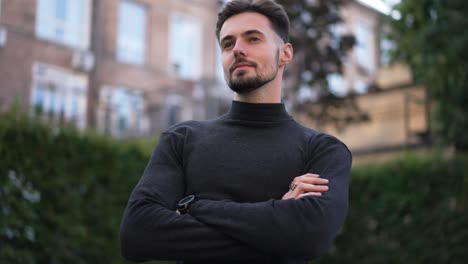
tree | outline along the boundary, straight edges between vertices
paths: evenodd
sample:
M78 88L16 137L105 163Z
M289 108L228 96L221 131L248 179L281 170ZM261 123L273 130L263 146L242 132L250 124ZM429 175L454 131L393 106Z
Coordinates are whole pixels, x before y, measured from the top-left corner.
M368 119L368 115L360 109L352 94L345 97L340 97L332 93L327 78L330 74L342 74L342 62L348 51L355 45L355 39L353 35L338 35L336 31L338 25L343 22L339 8L354 0L297 0L293 1L280 0L276 1L283 5L290 18L291 24L291 41L295 50L295 60L289 65L285 74L285 99L294 107L292 111L306 113L318 126L332 122L336 127L341 128L350 123L363 121ZM299 90L307 87L313 96L311 100L303 101L298 99Z
M410 67L416 83L422 84L426 87L429 101L432 109L431 114L431 132L436 139L445 145L455 146L455 150L468 151L468 35L464 34L468 26L468 1L464 0L404 0L394 7L395 11L401 18L393 20L391 37L395 43L395 58L404 60Z

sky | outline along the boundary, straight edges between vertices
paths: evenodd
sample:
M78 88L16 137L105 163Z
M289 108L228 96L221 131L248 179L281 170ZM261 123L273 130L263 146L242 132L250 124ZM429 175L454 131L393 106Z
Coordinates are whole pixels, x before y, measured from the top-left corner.
M384 14L389 15L391 12L391 6L401 1L399 0L356 0L359 2L376 10Z
M392 13L392 6L400 2L402 0L357 0L357 1L382 13L383 14L387 15L391 15L394 19L399 19L400 17L399 13L394 11ZM225 3L231 0L223 0L224 2Z
M356 0L359 2L376 10L386 15L390 15L391 13L391 6L400 2L402 0ZM224 0L224 2L228 2L230 0Z

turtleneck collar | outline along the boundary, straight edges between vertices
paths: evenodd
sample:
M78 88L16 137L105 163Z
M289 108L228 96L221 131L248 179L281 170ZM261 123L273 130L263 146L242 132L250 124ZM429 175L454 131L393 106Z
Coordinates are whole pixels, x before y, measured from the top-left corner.
M285 108L284 104L280 103L249 103L237 101L232 101L231 109L229 111L225 116L225 118L231 120L246 121L269 122L277 122L287 120L292 120L292 117L288 113Z

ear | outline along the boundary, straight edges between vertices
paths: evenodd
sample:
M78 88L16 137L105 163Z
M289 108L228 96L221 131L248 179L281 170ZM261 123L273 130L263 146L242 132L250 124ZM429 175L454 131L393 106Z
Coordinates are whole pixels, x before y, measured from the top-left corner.
M293 48L292 44L288 43L284 43L286 44L283 44L280 53L279 64L280 66L284 66L290 63L293 58Z

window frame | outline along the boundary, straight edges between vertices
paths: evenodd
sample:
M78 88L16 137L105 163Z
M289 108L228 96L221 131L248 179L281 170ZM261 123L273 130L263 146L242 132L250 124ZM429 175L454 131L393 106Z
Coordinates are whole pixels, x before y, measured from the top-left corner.
M143 65L147 62L148 46L148 39L149 25L148 21L149 17L148 7L142 3L130 0L119 0L118 4L116 29L116 59L120 62L136 65ZM132 53L136 50L140 49L135 47L129 48L131 42L137 42L132 38L136 36L125 35L125 33L123 30L124 25L126 25L129 23L123 22L121 18L125 17L127 19L131 18L123 14L124 5L129 5L133 8L140 8L144 15L142 15L143 19L143 23L144 27L141 41L141 51L137 51L137 53ZM128 39L132 39L130 42Z
M56 14L57 10L57 0L38 0L36 8L35 34L38 38L81 50L88 50L90 46L91 22L91 0L65 0L66 6L65 21L59 21ZM69 11L76 11L68 4L72 2L76 3L80 1L82 13L76 16L83 20L79 24L78 22L77 32L70 32L74 29L72 26L71 18L68 14ZM63 37L59 37L52 31L56 32L59 27L63 27ZM79 33L80 37L75 38L79 41L75 42L67 38ZM54 15L48 18L46 13L42 14L41 10L48 10L53 10L48 13ZM40 6L45 5L49 2L50 6Z
M195 80L201 78L203 71L202 67L203 65L201 61L202 57L203 49L202 50L204 40L203 35L203 25L201 20L197 17L192 15L179 12L172 12L169 17L169 27L168 44L169 50L168 54L169 68L169 72L182 79ZM176 33L174 22L177 18L182 20L182 26L184 26L186 22L188 25L196 27L196 30L189 30L199 38L195 40L190 36L183 36L183 33ZM191 50L186 52L190 54L190 56L183 56L183 52L174 52L173 49L175 46L174 42L180 45L187 45ZM174 66L181 60L183 62L188 62L187 58L191 59L189 66L181 66L180 72L176 71ZM183 59L176 57L181 55ZM183 39L174 39L179 37Z
M87 104L88 78L84 75L75 73L63 68L39 62L34 62L32 69L32 79L31 86L30 103L32 110L37 109L38 103L41 104L42 114L51 116L57 118L63 114L64 119L75 124L78 128L82 129L86 128L87 122ZM37 102L37 95L39 87L42 99L42 103ZM75 102L78 107L77 111L74 111Z
M374 32L371 25L366 21L362 19L358 19L354 25L354 33L357 41L354 49L356 61L356 64L367 72L367 74L373 74L376 70L377 65L376 64L375 43L375 39Z
M129 136L141 135L147 132L148 128L146 127L147 119L147 115L145 112L145 104L146 104L143 92L129 87L118 85L103 85L100 90L99 96L98 117L98 124L99 128L102 132L111 134L113 136L122 138ZM125 122L125 128L121 128L122 120Z

